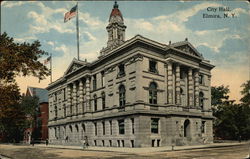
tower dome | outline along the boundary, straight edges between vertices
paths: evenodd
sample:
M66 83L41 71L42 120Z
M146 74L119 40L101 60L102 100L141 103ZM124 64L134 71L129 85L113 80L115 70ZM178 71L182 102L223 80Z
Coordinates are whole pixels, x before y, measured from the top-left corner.
M123 17L121 12L118 8L119 6L115 0L115 4L113 5L113 9L112 10L109 18L109 22L113 23L114 22L119 22L123 23Z

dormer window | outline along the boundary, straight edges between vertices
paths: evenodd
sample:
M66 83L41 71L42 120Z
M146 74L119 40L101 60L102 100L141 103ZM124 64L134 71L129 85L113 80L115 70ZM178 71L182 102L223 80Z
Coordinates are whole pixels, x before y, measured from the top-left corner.
M157 70L157 62L152 60L150 60L149 63L149 71L155 73L159 72Z
M120 77L121 76L125 76L125 71L124 64L121 64L118 66L119 70L118 76Z

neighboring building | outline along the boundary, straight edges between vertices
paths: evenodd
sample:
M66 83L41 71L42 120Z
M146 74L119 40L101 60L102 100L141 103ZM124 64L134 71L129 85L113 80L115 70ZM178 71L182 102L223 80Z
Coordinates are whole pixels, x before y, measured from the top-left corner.
M109 23L107 27L108 37L107 47L102 49L98 60L90 63L84 61L73 59L70 65L63 76L48 86L49 96L49 139L51 143L60 144L80 145L82 140L86 135L90 146L139 147L153 147L158 146L196 144L213 142L212 126L211 95L210 85L211 79L211 70L214 66L207 61L202 56L187 40L175 43L162 44L139 35L125 41L125 26L121 12L119 11L117 3L115 3L109 19Z
M27 117L31 119L29 120L34 120L34 126L29 128L25 130L24 135L24 141L28 143L30 143L32 137L34 137L36 141L37 140L44 140L48 139L48 91L45 89L32 87L28 87L26 92L26 96L33 96L31 97L37 96L39 99L39 105L38 105L36 110L37 112L35 117ZM36 135L33 134L36 133Z

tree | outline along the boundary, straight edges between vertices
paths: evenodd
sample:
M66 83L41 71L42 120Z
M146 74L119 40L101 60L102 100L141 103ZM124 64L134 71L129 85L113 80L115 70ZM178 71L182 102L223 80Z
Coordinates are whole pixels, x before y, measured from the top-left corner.
M246 90L249 90L249 85L247 84L243 84L243 89L242 94L246 95L240 100L245 102L238 104L234 104L234 100L229 100L229 96L228 95L229 91L228 87L220 86L216 87L212 87L212 94L213 110L213 114L216 118L214 122L214 130L215 136L224 139L231 139L236 140L240 138L245 139L250 139L250 109L249 104L246 104L249 102L249 98L245 100L248 95Z
M22 96L22 100L20 105L26 117L25 124L25 128L31 128L33 129L32 134L32 138L37 139L41 130L41 125L38 125L38 119L37 117L40 112L39 107L39 98L36 96Z
M241 87L243 87L243 91L242 89L241 93L243 96L240 100L242 103L250 106L250 80L249 80L245 83L243 83Z
M35 41L31 44L25 42L20 44L14 42L13 38L8 37L7 33L4 32L0 37L0 78L1 80L9 83L14 82L15 82L15 78L18 74L19 75L25 76L30 75L37 77L42 80L43 79L50 74L50 73L47 67L42 64L38 59L42 57L43 55L47 55L48 53L40 49L41 45L39 41Z
M40 80L46 79L44 78L50 74L49 69L37 60L48 53L40 49L41 45L39 41L35 41L30 44L25 42L23 43L15 43L13 39L4 32L4 33L0 35L0 133L2 136L6 136L6 140L10 141L11 139L20 140L20 136L22 136L21 131L24 129L25 125L24 121L26 117L25 113L20 105L21 101L20 91L15 79L18 75L25 76L31 75L36 77Z

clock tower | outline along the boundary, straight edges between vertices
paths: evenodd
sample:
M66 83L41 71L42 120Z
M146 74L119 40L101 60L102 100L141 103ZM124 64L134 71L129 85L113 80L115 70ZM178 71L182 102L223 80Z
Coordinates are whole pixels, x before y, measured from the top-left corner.
M126 25L125 27L124 22L122 14L118 8L119 7L116 1L115 2L115 3L111 12L109 19L109 23L107 27L106 27L108 34L108 38L107 47L111 49L122 44L125 40L125 33Z

